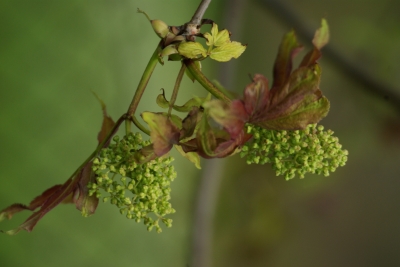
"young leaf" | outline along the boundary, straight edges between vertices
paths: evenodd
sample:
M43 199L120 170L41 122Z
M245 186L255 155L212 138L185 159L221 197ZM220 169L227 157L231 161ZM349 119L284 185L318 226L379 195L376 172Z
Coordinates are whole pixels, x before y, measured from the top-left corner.
M326 20L322 18L321 22L321 26L315 33L314 38L312 42L314 46L318 49L320 49L325 46L328 43L329 39L329 28Z
M114 127L115 123L111 117L107 114L106 106L104 103L95 92L92 92L100 103L101 105L103 115L103 119L101 129L97 137L99 143L101 143L106 137L110 130ZM110 144L108 143L104 146L108 146ZM116 128L115 133L117 130Z
M274 81L272 87L279 87L283 85L287 80L292 70L292 61L296 54L302 50L302 46L298 42L294 31L292 30L284 36L279 48L278 54L275 61L273 73Z
M153 144L155 155L159 157L169 152L174 144L177 144L179 140L180 132L178 127L166 113L161 113L143 112L141 115L144 121L149 125L150 129L150 136Z
M236 138L243 130L244 125L246 120L248 119L248 115L244 107L240 101L233 101L232 103L228 104L220 100L212 100L212 101L205 102L203 106L206 110L210 116L212 118L219 124L224 127L229 134L232 139Z
M268 91L268 80L261 75L256 75L253 82L245 88L243 104L249 115L248 122L268 129L279 130L290 130L303 129L309 124L316 123L326 116L329 110L329 102L322 94L319 88L321 70L316 61L321 55L319 48L326 44L329 35L326 20L323 24L316 34L313 41L316 45L312 51L307 54L300 65L300 67L292 72L292 63L293 57L297 54L301 47L298 43L293 31L285 35L280 46L274 67L274 80L272 89Z
M7 231L5 233L12 235L16 234L22 230L32 231L40 219L50 211L61 203L75 203L76 207L81 211L83 215L87 216L94 213L97 207L98 200L88 194L87 183L92 180L93 176L91 165L93 162L89 161L62 185L56 185L44 191L41 195L37 197L27 206L20 204L14 204L5 209L0 212L0 220L6 218L10 219L14 214L23 210L27 210L36 211L23 223L13 230ZM98 135L98 139L99 143L103 142L108 133L114 127L115 123L107 114L105 104L95 95L101 104L103 113L103 120L102 127ZM105 144L106 147L109 144Z
M32 202L36 202L40 204L40 210L35 212L22 224L16 228L12 230L6 231L7 234L12 235L16 234L22 230L27 230L25 231L31 232L39 220L51 210L61 203L65 199L72 194L77 182L77 179L69 178L66 183L61 186L59 185L53 187L45 191L42 195L35 198ZM7 211L13 205L1 212L0 214ZM31 211L36 209L30 209Z
M197 153L193 152L184 152L181 146L177 145L175 145L175 147L180 154L194 164L197 169L201 169L200 160L199 155Z
M317 122L327 115L329 108L329 101L324 97L319 89L319 84L321 71L317 64L313 68L303 67L294 71L290 76L288 81L281 87L274 87L270 91L266 90L267 86L267 80L261 75L254 76L254 82L246 87L243 103L250 117L247 122L269 129L280 130L290 130L303 129L309 124Z
M182 122L182 128L180 132L180 141L182 142L187 141L187 139L192 137L196 132L196 130L203 115L203 113L198 106L193 106L189 113Z
M211 50L210 54L210 58L222 62L226 62L232 59L233 58L237 58L245 51L246 47L246 46L241 44L241 43L233 41L233 42L224 43L224 44Z
M244 91L244 96L243 100L245 109L249 115L249 116L253 118L258 117L268 108L270 95L269 94L268 81L263 75L257 74L253 77L253 83L247 85Z
M74 192L73 201L77 209L81 211L82 216L87 217L95 213L95 211L97 208L99 200L95 195L89 195L88 183L95 183L95 176L92 170L92 161L84 166L76 178L78 180L77 187Z
M185 43L181 43L178 48L179 54L187 58L194 59L201 57L205 57L207 56L207 52L205 48L200 43L196 42L183 42Z
M321 23L321 27L316 31L312 42L314 46L314 49L313 49L305 56L300 65L300 67L305 66L310 66L316 63L317 60L322 56L321 49L323 47L328 43L329 39L329 27L326 20L322 19Z
M190 132L190 134L185 135L181 133L181 137L190 136L193 131L197 136L193 139L183 138L179 144L184 152L195 152L199 155L205 158L219 158L228 156L236 152L237 148L241 147L244 143L248 141L251 136L244 132L244 127L241 121L236 121L232 124L227 121L229 121L228 116L235 119L234 115L231 115L229 110L224 110L224 107L219 107L219 102L211 101L211 104L207 104L206 113L197 113L195 108L193 109L183 122L183 133ZM213 129L208 122L208 115L204 115L211 109L215 117L223 123L224 129ZM237 127L238 125L242 125L241 127Z
M230 42L230 38L229 33L226 29L221 31L218 31L218 25L214 23L213 24L211 31L211 35L210 33L205 33L204 36L207 40L206 44L211 47L214 46L220 46L226 43Z

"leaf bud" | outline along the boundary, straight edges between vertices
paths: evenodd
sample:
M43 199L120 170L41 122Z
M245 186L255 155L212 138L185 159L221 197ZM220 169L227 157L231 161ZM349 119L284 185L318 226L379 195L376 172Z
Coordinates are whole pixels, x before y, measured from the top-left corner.
M162 38L166 37L169 32L169 28L167 24L164 22L160 20L156 19L157 20L151 20L152 27L156 34L161 38Z

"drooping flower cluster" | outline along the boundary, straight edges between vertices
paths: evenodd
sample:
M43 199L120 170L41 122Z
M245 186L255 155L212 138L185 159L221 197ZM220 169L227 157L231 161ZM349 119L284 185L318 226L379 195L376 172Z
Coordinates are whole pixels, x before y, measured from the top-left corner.
M173 161L173 157L164 157L158 158L142 163L137 163L138 151L150 144L150 141L142 141L140 133L130 133L121 139L117 135L113 139L114 142L109 147L102 150L99 157L94 160L92 168L96 176L96 183L92 183L88 185L89 191L89 195L95 195L99 198L103 197L104 202L109 201L120 209L120 214L125 214L128 219L132 219L138 222L143 221L149 231L155 228L158 233L162 231L159 225L159 219L168 227L172 227L172 219L165 218L165 216L175 212L169 201L171 192L170 183L175 179L176 175L174 168L170 163ZM156 219L149 215L153 213Z
M283 175L288 180L294 178L296 174L303 178L306 173L310 173L323 174L327 177L330 172L334 172L339 166L344 166L347 160L348 150L343 150L339 142L338 138L334 136L332 130L324 130L323 125L309 124L305 130L285 131L267 130L257 126L247 125L247 132L252 134L253 138L243 146L240 156L246 158L248 164L261 164L270 163L276 172L276 175Z

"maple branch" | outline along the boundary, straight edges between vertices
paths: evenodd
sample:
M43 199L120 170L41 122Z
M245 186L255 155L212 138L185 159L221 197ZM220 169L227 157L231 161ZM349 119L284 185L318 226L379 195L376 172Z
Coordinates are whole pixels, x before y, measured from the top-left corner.
M208 7L211 1L212 0L202 0L197 9L190 22L190 24L200 25L204 14Z
M130 105L128 109L127 114L128 116L132 116L135 112L146 87L151 76L157 64L158 64L159 52L161 46L161 42L160 42L155 50L146 67L142 75L141 79L135 92L134 96Z
M375 76L366 72L359 66L355 64L331 45L324 47L323 51L324 57L329 59L336 67L340 71L345 75L361 85L364 90L369 92L369 93L379 97L379 99L384 100L400 112L400 95L396 94L399 90L399 89L391 87L380 80L375 78ZM291 27L295 25L296 33L297 35L304 39L311 40L313 37L313 33L304 24L304 20L297 15L296 12L281 0L257 0L266 10L271 11L280 20Z

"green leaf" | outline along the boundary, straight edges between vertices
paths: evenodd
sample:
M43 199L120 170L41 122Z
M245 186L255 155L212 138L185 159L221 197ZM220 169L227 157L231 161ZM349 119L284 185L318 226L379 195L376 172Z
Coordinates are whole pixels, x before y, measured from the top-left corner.
M229 31L225 29L219 32L218 32L217 36L214 37L214 46L221 46L225 44L225 43L229 43L230 41Z
M187 58L194 59L201 57L205 57L207 56L207 52L205 48L200 43L196 42L184 42L186 43L181 43L178 48L179 54Z
M217 61L223 62L227 62L233 58L237 58L245 51L246 47L246 46L241 44L241 43L233 41L234 42L226 43L224 44L211 50L210 55L211 58Z
M204 36L207 39L206 44L211 47L212 46L220 46L226 43L229 43L230 41L230 37L229 32L225 29L221 31L218 31L218 25L214 23L213 22L213 26L211 30L211 34L209 33L205 33Z

